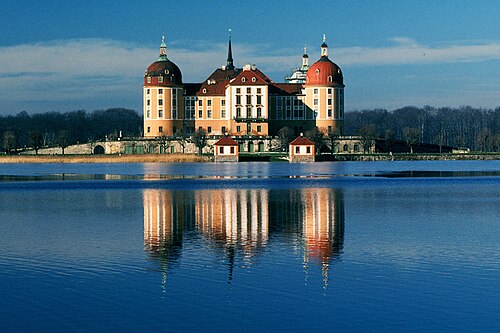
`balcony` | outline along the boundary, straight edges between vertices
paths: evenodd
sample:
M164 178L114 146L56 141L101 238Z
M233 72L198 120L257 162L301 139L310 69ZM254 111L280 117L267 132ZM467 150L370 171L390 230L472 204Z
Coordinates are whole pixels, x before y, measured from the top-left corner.
M264 117L253 118L249 117L233 117L233 121L234 120L238 123L260 123L267 122L268 119Z

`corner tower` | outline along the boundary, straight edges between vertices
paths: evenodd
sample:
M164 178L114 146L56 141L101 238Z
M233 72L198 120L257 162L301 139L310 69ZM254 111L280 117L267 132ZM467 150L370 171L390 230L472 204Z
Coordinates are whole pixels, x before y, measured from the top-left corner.
M167 57L167 49L164 35L160 45L160 52L158 60L151 64L145 71L143 89L143 103L144 137L171 136L182 130L183 108L182 109L183 92L182 75L180 69L171 61Z
M343 135L344 111L344 88L342 71L339 66L332 62L329 58L328 47L326 43L326 36L323 34L323 42L321 46L321 57L307 70L305 87L306 93L306 104L312 111L316 121L316 125L319 129L329 133L336 131Z

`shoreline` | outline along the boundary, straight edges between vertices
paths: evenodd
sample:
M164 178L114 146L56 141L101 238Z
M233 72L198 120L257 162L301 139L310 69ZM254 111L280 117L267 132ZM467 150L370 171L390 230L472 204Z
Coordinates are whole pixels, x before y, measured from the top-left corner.
M40 163L179 163L186 162L190 163L211 161L210 157L191 154L154 154L132 155L125 155L120 155L8 155L0 156L0 164Z
M200 155L194 154L160 154L110 155L0 155L0 164L45 163L188 163L213 162L213 156ZM322 155L316 158L316 162L327 161L415 161L421 160L425 161L436 160L442 161L453 160L500 160L500 153L476 154L472 152L467 154L376 154L346 155L342 154L334 155Z

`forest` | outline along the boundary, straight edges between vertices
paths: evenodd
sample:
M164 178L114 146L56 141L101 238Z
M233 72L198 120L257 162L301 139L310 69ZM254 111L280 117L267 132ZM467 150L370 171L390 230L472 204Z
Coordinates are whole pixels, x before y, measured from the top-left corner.
M438 145L469 148L473 151L491 152L500 150L500 107L495 109L475 108L468 106L453 108L415 107L410 106L390 111L380 109L351 111L345 113L344 135L358 135L365 138L407 141L411 139L416 143L430 143ZM136 137L142 135L142 117L134 110L114 108L89 112L81 110L63 113L53 112L30 114L22 112L14 116L0 116L1 151L8 153L28 147L36 149L47 146L67 146L73 144L106 139L116 139L120 134L124 137Z
M51 146L61 146L66 147L71 144L84 143L106 139L116 139L120 134L124 137L134 137L142 135L142 118L135 111L121 108L114 108L110 109L87 112L82 110L63 113L56 112L38 113L31 115L24 111L14 116L0 116L0 132L2 136L2 150L8 153L27 147L31 147L37 150L42 147Z
M500 150L500 107L493 109L475 108L468 106L453 108L448 107L438 108L427 106L421 108L408 106L391 111L380 109L345 112L344 131L346 135L358 135L389 140L399 140L408 141L412 136L417 143L428 143L447 146L468 148L472 151L490 152Z

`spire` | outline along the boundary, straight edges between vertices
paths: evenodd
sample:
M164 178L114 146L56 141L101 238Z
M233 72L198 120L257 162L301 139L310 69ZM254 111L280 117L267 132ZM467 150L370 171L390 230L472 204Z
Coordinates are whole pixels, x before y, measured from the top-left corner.
M160 46L160 53L159 60L167 60L166 48L165 37L166 36L162 35L162 40Z
M307 70L309 67L309 61L307 53L307 48L308 47L304 46L304 51L302 59L303 60L302 64L302 68L300 69Z
M326 43L326 36L327 35L323 34L323 42L321 46L321 57L328 57L328 47Z
M228 47L228 55L226 69L233 70L234 70L233 57L232 58L231 40L231 29L229 29L229 33L228 40L229 38Z

